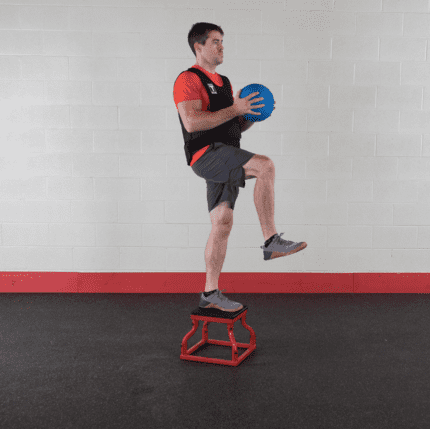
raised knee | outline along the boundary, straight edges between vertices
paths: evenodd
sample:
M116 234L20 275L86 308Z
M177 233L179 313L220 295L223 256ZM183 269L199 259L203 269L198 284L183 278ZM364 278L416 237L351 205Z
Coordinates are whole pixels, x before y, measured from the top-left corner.
M266 174L274 174L275 172L275 165L273 161L268 157L265 157L264 161L262 164L262 169L261 173Z

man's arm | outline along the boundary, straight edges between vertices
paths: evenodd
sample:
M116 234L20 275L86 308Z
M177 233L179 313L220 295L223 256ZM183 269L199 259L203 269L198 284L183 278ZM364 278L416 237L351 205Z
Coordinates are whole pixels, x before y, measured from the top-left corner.
M254 123L253 121L249 121L247 120L241 115L242 116L238 116L241 130L242 133L250 128Z
M238 113L233 105L229 107L216 111L217 112L202 111L202 100L187 100L178 104L178 110L185 127L188 132L205 131L216 127L238 116Z

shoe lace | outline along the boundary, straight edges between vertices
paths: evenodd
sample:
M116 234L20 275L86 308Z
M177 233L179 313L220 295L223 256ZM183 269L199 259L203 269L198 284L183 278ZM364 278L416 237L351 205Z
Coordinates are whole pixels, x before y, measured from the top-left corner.
M227 300L227 296L226 298L223 294L222 296L222 292L226 291L226 289L222 289L224 290L219 290L216 292L218 295L218 296L222 301Z
M281 236L285 233L280 233L282 234L276 235L274 240L280 244L286 246L288 246L294 243L293 241L286 240L281 238Z

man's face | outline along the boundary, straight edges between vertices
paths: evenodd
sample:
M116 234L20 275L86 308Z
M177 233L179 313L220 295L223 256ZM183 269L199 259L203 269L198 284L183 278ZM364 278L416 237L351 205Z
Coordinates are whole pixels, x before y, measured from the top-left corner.
M213 65L220 65L223 61L223 37L221 33L214 30L209 33L208 39L206 41L205 45L196 44L195 47L199 49L201 58Z

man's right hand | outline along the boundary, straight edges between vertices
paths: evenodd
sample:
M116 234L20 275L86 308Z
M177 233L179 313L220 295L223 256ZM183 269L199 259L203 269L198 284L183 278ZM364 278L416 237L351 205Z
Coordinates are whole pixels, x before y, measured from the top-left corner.
M254 97L259 94L259 92L255 92L243 98L239 96L242 90L239 90L234 98L233 106L238 113L238 116L248 114L261 115L261 112L255 112L251 109L255 109L266 106L264 104L254 105L253 104L264 99L263 97L250 100L253 96Z

